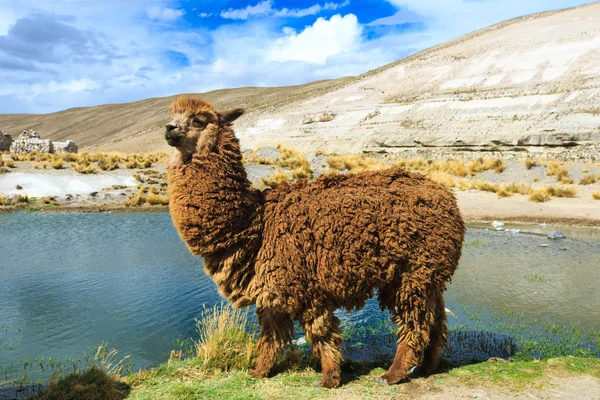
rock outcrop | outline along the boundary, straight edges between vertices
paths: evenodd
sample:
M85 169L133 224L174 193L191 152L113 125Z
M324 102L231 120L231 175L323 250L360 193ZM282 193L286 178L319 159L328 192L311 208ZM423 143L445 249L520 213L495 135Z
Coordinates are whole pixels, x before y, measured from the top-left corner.
M63 142L55 142L45 139L41 139L40 135L33 129L28 129L23 131L19 137L15 140L14 140L10 146L10 151L14 153L22 153L27 154L32 152L49 153L61 152L72 153L76 153L78 149L74 142L70 140Z
M4 132L5 131L0 130L0 151L7 151L9 150L13 140L11 136Z
M67 140L62 142L56 141L53 142L55 152L60 153L77 153L78 151L78 147L75 143L75 142L71 140Z

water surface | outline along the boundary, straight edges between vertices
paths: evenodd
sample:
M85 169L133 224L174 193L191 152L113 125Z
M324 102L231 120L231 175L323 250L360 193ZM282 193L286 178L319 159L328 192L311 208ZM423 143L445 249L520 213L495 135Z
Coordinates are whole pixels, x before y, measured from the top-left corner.
M190 254L173 227L168 214L93 214L13 213L0 216L0 373L0 382L18 374L23 361L52 356L55 360L80 357L90 348L106 342L122 355L130 355L135 368L153 366L165 361L170 351L178 346L178 342L195 336L195 318L200 316L203 305L210 306L222 302L212 281L204 274L201 259ZM447 307L455 313L449 320L451 326L477 324L513 313L521 313L523 321L576 323L585 329L600 331L600 241L591 233L581 230L571 231L576 238L550 242L545 236L499 232L472 227L468 232L460 266L446 295ZM373 300L364 309L349 315L339 313L343 318L370 323L384 317Z

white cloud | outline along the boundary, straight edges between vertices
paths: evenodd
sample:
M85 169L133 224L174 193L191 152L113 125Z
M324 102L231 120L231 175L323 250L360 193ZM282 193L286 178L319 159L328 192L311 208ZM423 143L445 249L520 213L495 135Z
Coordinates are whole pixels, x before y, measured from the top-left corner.
M184 15L186 11L177 9L167 8L163 8L158 6L154 6L147 9L147 17L153 20L170 21L174 21L178 19Z
M426 48L503 21L523 15L549 10L572 7L593 2L589 0L493 0L385 0L399 9L399 15L374 21L371 25L388 24L393 21L395 16L399 19L403 16L408 17L413 23L416 15L421 16L420 20L427 25L427 37L423 42L414 44L420 48Z
M251 17L269 16L282 17L294 17L296 18L319 14L324 11L332 11L346 6L350 4L350 0L346 0L342 3L337 3L329 2L322 5L316 4L310 7L302 9L291 9L285 8L278 10L273 8L274 4L272 0L265 0L253 6L250 5L242 9L235 9L231 8L221 12L220 16L227 19L247 20Z
M245 20L253 16L263 16L268 15L272 13L272 1L266 0L261 2L254 6L250 6L250 5L243 9L235 9L231 8L226 11L222 11L220 15L223 18L230 19L234 19Z
M350 4L349 0L347 0L342 3L337 4L332 2L326 3L322 6L318 4L312 6L304 9L291 9L284 8L280 10L275 11L273 15L280 17L302 17L310 15L315 15L320 13L323 11L332 11L346 6Z
M314 24L305 28L302 32L298 33L290 29L284 30L285 36L277 41L270 50L269 59L273 61L283 61L296 60L322 64L330 57L345 52L350 52L356 49L360 43L362 30L355 15L349 14L343 17L339 14L332 17L329 21L323 18L318 18Z

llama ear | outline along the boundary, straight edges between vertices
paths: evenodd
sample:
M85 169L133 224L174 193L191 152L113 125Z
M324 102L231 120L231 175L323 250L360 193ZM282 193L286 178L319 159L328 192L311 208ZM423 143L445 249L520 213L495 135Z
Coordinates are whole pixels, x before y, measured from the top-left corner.
M225 123L230 123L234 121L240 117L244 112L244 110L239 108L235 109L233 109L219 112L219 118Z

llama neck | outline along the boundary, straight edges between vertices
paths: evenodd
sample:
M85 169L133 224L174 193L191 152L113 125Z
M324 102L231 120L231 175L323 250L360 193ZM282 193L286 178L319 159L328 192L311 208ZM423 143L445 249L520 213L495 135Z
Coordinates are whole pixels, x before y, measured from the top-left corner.
M219 137L219 142L215 150L194 154L189 163L173 162L168 167L170 210L173 222L191 252L204 258L205 270L215 281L222 295L233 301L236 306L251 304L254 297L247 292L254 274L254 261L260 245L262 230L262 196L260 192L251 188L243 165L238 143L230 129L224 128Z

